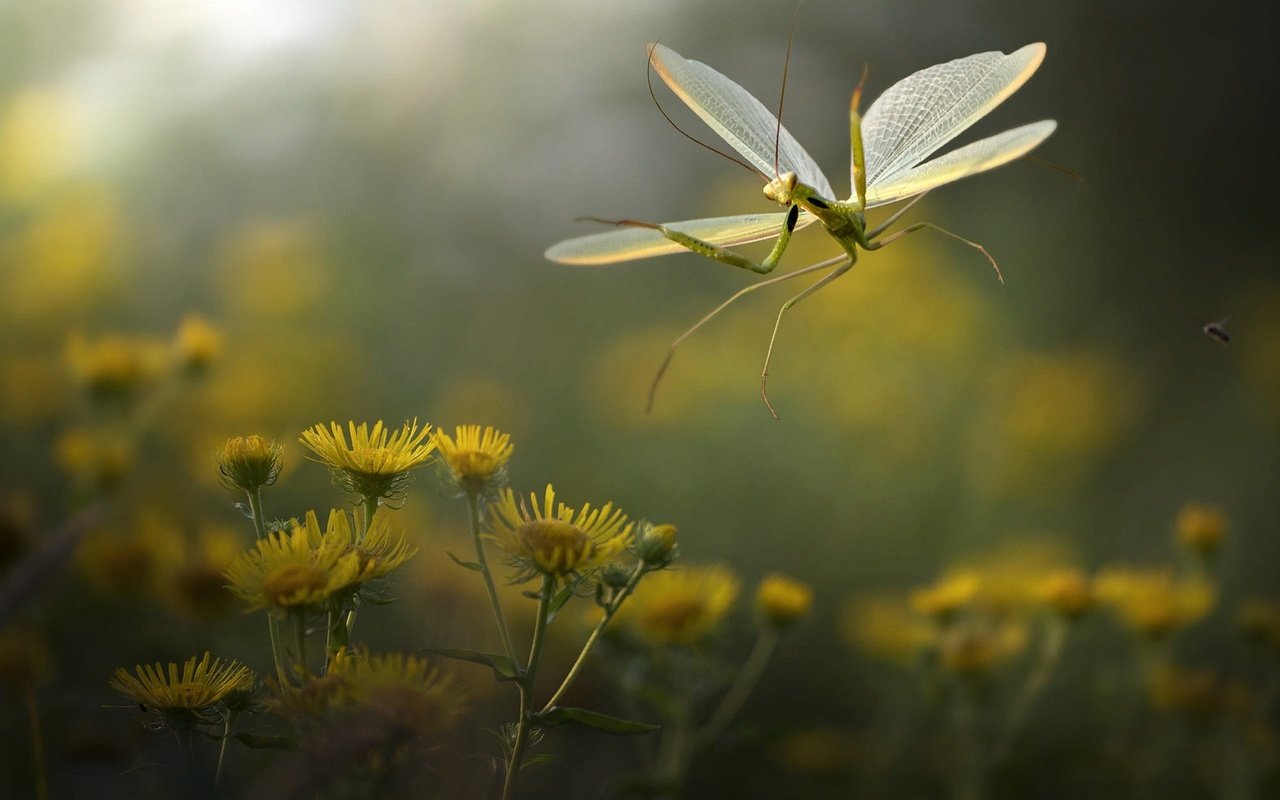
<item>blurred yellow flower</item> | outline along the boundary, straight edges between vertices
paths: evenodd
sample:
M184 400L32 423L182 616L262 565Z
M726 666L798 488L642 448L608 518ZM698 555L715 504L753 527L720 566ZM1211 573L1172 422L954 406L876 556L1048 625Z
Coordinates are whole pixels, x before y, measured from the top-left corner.
M55 441L55 458L60 467L84 487L96 491L106 491L116 487L133 468L135 461L135 451L133 443L119 434L105 431L92 431L82 428L74 428L61 433Z
M1077 569L1061 569L1043 577L1038 587L1038 594L1041 601L1052 610L1065 618L1074 619L1082 615L1092 607L1094 600L1093 594L1088 577Z
M943 633L938 643L940 663L948 672L964 677L973 678L987 675L995 668L1018 655L1025 649L1028 637L1025 624L1019 621L1010 620L995 625L987 624L964 625L950 629Z
M235 598L226 586L225 570L242 548L242 537L232 530L219 527L211 527L200 530L195 542L188 545L185 558L164 575L167 606L195 621L212 621L230 612Z
M1242 603L1238 612L1238 622L1242 634L1250 642L1280 651L1280 602L1254 598Z
M52 659L45 638L34 630L17 626L11 626L0 634L0 689L9 691L15 697L25 690L42 683L49 677Z
M456 719L462 709L464 699L460 688L450 675L430 666L425 659L396 653L364 656L343 652L333 661L332 674L344 680L339 697L344 706L371 710L418 734L446 727Z
M625 513L608 502L597 509L586 503L578 510L557 501L554 488L548 483L541 503L536 493L531 493L527 505L509 489L501 489L495 501L486 508L489 536L506 554L506 563L515 570L512 582L525 582L540 574L562 579L572 574L584 574L596 569L621 554L632 539L634 526Z
M1094 581L1095 595L1099 603L1109 606L1125 624L1140 634L1150 638L1161 638L1178 629L1190 625L1208 614L1216 600L1214 587L1202 578L1176 578L1169 569L1138 570L1124 567L1111 567L1100 572Z
M172 520L154 512L144 514L124 531L102 530L91 532L81 540L76 553L77 565L89 583L98 590L116 596L136 598L161 590L164 577L182 561L184 552L182 532Z
M510 440L510 435L489 427L482 428L478 425L463 425L456 428L454 438L441 430L437 431L436 444L450 479L463 491L475 493L494 488L504 480L507 463L515 449Z
M950 620L959 611L970 604L978 595L980 585L978 576L970 572L954 572L946 575L933 585L912 591L909 598L910 607L917 613L943 621Z
M223 332L199 315L189 314L183 318L175 335L173 345L178 363L185 370L192 373L201 373L220 357L224 344Z
M1152 707L1160 711L1181 713L1196 717L1209 716L1222 708L1223 697L1217 677L1210 669L1189 670L1170 664L1161 664L1148 677L1148 698Z
M886 596L864 596L852 598L845 606L840 617L840 634L847 644L893 662L901 664L910 663L935 643L937 636L936 627L920 617L902 599Z
M763 618L772 626L778 628L786 628L792 626L810 613L813 602L813 590L809 585L786 576L774 573L763 578L758 586L756 594L756 607Z
M279 444L257 435L234 437L227 441L217 459L217 468L224 486L252 492L262 487L274 484L282 467L281 457L283 449Z
M722 565L686 566L676 569L658 571L646 575L631 597L618 613L616 621L619 630L625 630L646 643L656 646L690 646L698 644L716 632L723 620L732 609L740 591L740 580L732 571Z
M1199 557L1204 558L1212 557L1220 548L1227 529L1227 516L1221 508L1193 503L1182 506L1178 514L1175 526L1177 539L1182 546Z
M399 497L409 481L409 471L428 462L437 443L428 424L419 429L417 419L405 423L399 431L393 433L378 420L370 431L366 422L357 427L354 421L349 422L350 445L341 426L334 422L327 428L320 423L303 432L299 440L314 452L317 460L328 465L334 472L335 479L343 490L368 498Z
M165 364L164 346L155 340L115 335L107 335L91 341L78 333L69 338L66 350L68 362L76 378L93 400L103 402L129 402L136 399L143 389L162 372Z
M172 661L166 667L157 662L153 665L137 665L135 669L136 677L124 668L118 668L108 682L111 687L135 702L154 710L198 712L222 703L233 693L252 691L256 680L252 670L235 660L228 662L213 657L206 651L202 657L192 657L180 666Z

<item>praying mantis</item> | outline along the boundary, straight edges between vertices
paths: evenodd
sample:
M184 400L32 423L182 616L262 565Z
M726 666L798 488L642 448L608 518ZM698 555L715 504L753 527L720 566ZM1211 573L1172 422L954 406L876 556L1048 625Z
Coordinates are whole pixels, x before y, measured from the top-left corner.
M688 251L734 267L767 276L779 264L794 231L818 221L843 252L838 256L763 280L739 290L672 342L650 388L648 406L651 411L658 385L679 344L742 296L782 281L827 270L818 280L785 302L778 311L761 374L761 396L774 419L778 416L768 396L767 377L782 319L789 309L852 269L860 250L875 251L913 232L931 229L976 249L988 259L1003 283L998 265L984 247L929 222L918 222L891 233L887 231L931 189L1001 166L1028 153L1053 133L1057 122L1045 119L984 138L927 161L928 157L986 115L1021 87L1039 67L1047 50L1043 43L1031 43L1011 53L983 52L920 70L891 86L862 115L859 110L863 81L853 91L850 106L851 196L838 201L827 177L780 121L743 87L709 66L683 57L663 44L649 45L649 64L675 94L745 160L748 167L765 181L764 196L786 210L662 223L586 218L616 226L616 230L565 240L546 250L547 259L569 265L598 266ZM736 252L731 247L777 237L771 251L758 262ZM909 200L877 226L867 228L866 210Z

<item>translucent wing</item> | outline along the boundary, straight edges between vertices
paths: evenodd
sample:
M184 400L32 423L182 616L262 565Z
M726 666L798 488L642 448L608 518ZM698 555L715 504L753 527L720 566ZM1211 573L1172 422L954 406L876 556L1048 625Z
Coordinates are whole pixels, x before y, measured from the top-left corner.
M690 251L681 245L668 239L656 230L636 227L620 227L607 232L580 237L561 242L546 250L545 257L549 260L570 265L595 266ZM768 239L780 234L788 212L780 212L699 219L666 223L668 227L713 244L731 246ZM797 229L813 222L815 217L802 211L797 222Z
M890 180L868 185L866 192L866 204L868 208L892 203L954 181L995 168L1024 155L1038 145L1056 129L1056 121L1045 120L1016 128L969 144L900 174Z
M1034 73L1043 59L1046 49L1044 43L1033 43L1007 55L995 51L976 54L921 70L896 83L873 103L861 120L867 185L888 185L988 113L1012 94Z
M775 177L775 135L778 142L778 169L782 172L794 172L801 182L813 188L823 197L831 199L835 197L829 182L813 159L784 127L779 132L777 118L740 85L705 64L684 58L669 48L657 43L651 50L651 64L675 94L682 100L720 136L764 175L770 178Z

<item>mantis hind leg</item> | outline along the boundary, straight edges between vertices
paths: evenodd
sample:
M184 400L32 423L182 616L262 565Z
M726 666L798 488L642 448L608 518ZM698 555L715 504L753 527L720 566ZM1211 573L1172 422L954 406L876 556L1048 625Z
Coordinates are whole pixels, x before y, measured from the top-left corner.
M672 361L676 348L703 326L737 300L752 292L783 281L834 266L847 257L841 256L804 267L748 286L736 292L699 320L671 343L664 359L651 384L645 413L651 413L654 404L658 385Z
M995 271L1000 284L1004 283L1003 275L996 261L986 249L980 244L962 237L955 233L932 223L923 222L913 224L903 229L876 241L865 244L865 249L872 250L877 250L911 233L921 230L930 230L944 235L959 241L977 250L985 256Z
M762 398L773 418L778 419L776 411L770 401L767 392L767 381L768 371L783 316L791 308L807 297L813 294L842 275L854 266L855 260L854 256L847 256L845 262L804 290L784 303L779 310L766 353L764 364L761 375L761 384Z
M785 222L771 251L762 262L756 262L727 248L719 246L661 224L626 219L620 220L609 220L592 217L582 218L588 220L618 226L646 228L657 232L666 238L698 254L719 262L760 274L768 274L776 267L787 247L798 220L800 207L793 204L789 210Z

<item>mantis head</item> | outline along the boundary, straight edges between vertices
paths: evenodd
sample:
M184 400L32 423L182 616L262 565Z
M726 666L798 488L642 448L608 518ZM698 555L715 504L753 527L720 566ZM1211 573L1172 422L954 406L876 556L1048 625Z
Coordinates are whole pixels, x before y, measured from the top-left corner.
M793 172L786 172L766 184L763 190L765 197L787 207L793 203L793 194L798 182L797 175Z

